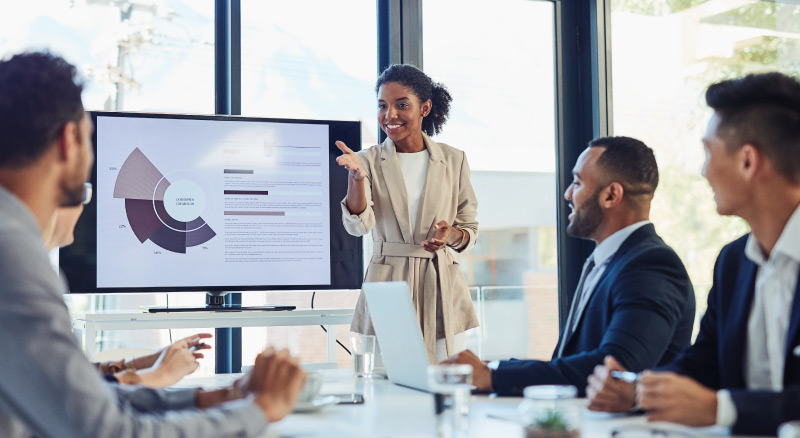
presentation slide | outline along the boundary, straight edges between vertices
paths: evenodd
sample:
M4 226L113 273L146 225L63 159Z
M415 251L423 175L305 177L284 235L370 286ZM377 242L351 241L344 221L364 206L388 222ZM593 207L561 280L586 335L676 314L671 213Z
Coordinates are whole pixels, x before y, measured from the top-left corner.
M294 285L327 285L331 283L328 154L329 134L327 125L243 121L109 117L97 116L97 287L183 287L193 285L221 286Z

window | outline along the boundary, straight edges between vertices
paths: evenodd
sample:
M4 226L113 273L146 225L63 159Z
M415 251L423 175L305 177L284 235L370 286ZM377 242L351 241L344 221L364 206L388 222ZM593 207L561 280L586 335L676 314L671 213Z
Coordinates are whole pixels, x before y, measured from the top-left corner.
M612 0L611 32L613 71L613 126L615 134L639 138L655 150L661 175L661 182L655 196L651 217L660 235L681 257L693 281L699 311L704 311L716 256L723 245L748 231L742 220L717 216L712 191L699 173L704 159L701 139L711 112L705 105L704 91L711 83L755 72L774 70L796 75L800 72L800 28L797 18L800 13L800 5L779 1L723 2L699 0Z
M434 139L465 151L471 168L472 182L478 198L479 239L475 248L458 257L470 285L480 287L478 308L482 311L483 337L479 346L467 345L482 352L484 359L516 357L550 358L558 336L556 249L556 199L555 159L554 6L551 2L511 0L501 2L440 0L423 3L423 38L424 70L435 81L443 83L453 96L450 118L442 133ZM534 337L520 340L519 327L529 325ZM513 326L514 334L502 331Z
M213 113L214 106L213 69L214 30L212 1L184 2L169 0L152 4L120 2L69 2L50 0L34 2L17 2L10 6L11 12L0 15L0 54L5 55L31 49L47 48L76 65L89 81L84 97L84 103L89 110L126 110Z
M48 49L76 65L87 80L87 85L83 98L87 110L124 110L205 113L214 113L214 1L208 0L187 2L172 0L148 3L90 1L74 2L48 0L33 2L16 2L4 7L4 13L0 15L0 57L28 50ZM123 346L159 348L172 340L187 336L197 330L147 330L134 332L112 331L103 333L102 348L114 348ZM135 309L142 305L165 305L165 295L138 295L68 296L72 309ZM203 294L182 294L171 301L170 305L203 303ZM214 372L214 363L212 355L201 363L201 372Z
M254 0L244 0L241 5L242 17L242 115L289 118L307 118L362 121L362 140L365 147L376 144L378 137L376 96L374 89L377 61L376 5L375 0L357 0L346 2L335 2L315 0L301 0L289 2L265 2Z
M377 66L376 2L372 0L341 2L306 0L287 2L266 2L254 0L244 0L241 5L242 17L242 114L248 116L350 120L360 120L362 124L362 148L378 143L377 102L374 88ZM266 344L288 348L304 362L324 362L326 355L326 334L319 326L301 327L243 328L243 363L249 364ZM243 303L254 305L270 302L295 305L299 308L309 308L311 303L312 292L270 292L264 293L243 293ZM319 291L315 296L314 307L354 308L359 291ZM336 353L339 366L349 367L351 362L344 350L337 346ZM347 345L349 326L336 326L337 338ZM344 169L339 177L347 178Z

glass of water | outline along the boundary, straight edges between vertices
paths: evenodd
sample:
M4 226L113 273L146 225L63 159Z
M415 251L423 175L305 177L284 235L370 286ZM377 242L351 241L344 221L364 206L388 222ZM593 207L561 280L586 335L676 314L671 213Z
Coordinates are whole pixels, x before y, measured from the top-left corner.
M778 429L778 438L800 438L800 421L792 421L781 424Z
M350 339L351 351L353 362L354 375L357 377L363 377L367 378L372 377L374 365L374 357L376 346L376 337L373 335L357 334L353 334Z
M434 394L437 431L437 436L441 438L451 438L462 437L466 438L469 434L469 404L472 386L472 366L463 364L453 365L432 365L428 367L428 382L430 391Z

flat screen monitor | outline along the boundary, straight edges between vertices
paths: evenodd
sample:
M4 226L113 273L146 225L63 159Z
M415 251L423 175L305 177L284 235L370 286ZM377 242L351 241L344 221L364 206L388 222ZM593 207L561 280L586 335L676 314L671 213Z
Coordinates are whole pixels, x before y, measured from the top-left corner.
M77 224L74 244L61 250L59 260L71 293L102 293L143 292L352 289L360 288L362 277L362 240L347 234L342 225L340 202L346 195L347 173L334 160L340 153L333 142L340 139L356 151L361 145L360 122L258 118L226 116L99 112L90 113L94 124L95 165L91 176L95 195Z

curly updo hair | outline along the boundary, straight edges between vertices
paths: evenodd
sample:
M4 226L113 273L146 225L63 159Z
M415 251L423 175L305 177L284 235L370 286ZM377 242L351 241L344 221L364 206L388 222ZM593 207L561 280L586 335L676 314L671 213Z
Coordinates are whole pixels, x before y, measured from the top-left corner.
M433 109L423 118L422 129L427 135L432 136L441 132L448 118L452 98L449 92L443 84L432 81L430 77L416 67L408 64L393 64L386 68L377 79L375 88L376 94L383 84L393 82L398 83L411 89L414 94L423 102L431 100Z

